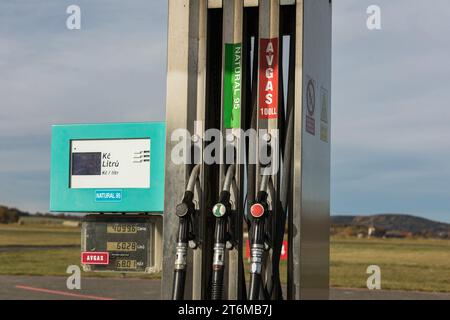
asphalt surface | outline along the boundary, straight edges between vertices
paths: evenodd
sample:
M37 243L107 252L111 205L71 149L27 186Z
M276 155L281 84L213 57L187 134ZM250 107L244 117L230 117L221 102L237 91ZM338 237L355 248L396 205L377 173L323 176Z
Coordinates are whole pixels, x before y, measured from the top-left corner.
M0 276L0 300L110 300L151 300L160 298L160 280L149 280L135 279L83 278L81 282L82 290L68 290L66 284L66 278L62 277L43 277L21 276ZM335 300L450 300L450 294L395 291L374 291L359 289L340 289L332 288L330 294L330 299Z

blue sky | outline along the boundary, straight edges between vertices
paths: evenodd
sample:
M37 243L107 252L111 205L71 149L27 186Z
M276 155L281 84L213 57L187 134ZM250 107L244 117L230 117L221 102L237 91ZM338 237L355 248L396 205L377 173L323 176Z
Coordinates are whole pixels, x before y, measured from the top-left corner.
M432 4L419 0L335 0L333 23L332 156L332 213L339 214L408 213L450 222L450 107L450 64L449 60L450 4L447 0L434 0ZM68 123L134 121L160 121L165 119L165 90L167 1L125 0L6 0L0 2L0 203L32 211L48 211L51 124ZM69 31L66 27L66 7L76 3L82 8L82 31ZM373 3L382 8L382 31L369 31L366 27L366 8Z

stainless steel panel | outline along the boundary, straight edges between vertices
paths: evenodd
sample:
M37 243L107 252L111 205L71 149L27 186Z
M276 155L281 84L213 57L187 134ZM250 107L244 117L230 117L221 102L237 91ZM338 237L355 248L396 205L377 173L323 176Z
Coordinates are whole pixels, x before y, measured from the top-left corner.
M204 108L205 58L206 16L207 0L169 0L167 79L166 114L167 126L165 195L164 222L163 231L164 238L163 249L163 266L162 299L171 299L175 253L174 248L178 224L178 218L175 214L175 207L182 199L189 173L188 166L175 164L171 159L172 148L178 143L171 141L171 135L174 130L185 129L192 133L194 132L194 121L204 116ZM192 265L198 271L198 266L202 264L202 253L201 248L194 253L194 259L190 254L189 261L188 276L186 282L186 299L201 297L204 279L199 279L201 271L194 274L195 282L192 281Z
M294 204L293 221L294 226L292 244L293 291L295 299L329 299L329 228L330 206L330 105L331 79L331 20L332 6L330 0L298 0L297 5L297 14L296 91L296 101L294 175L294 188L293 200ZM321 92L322 88L328 92L326 111L328 117L326 125L328 138L328 143L321 140L320 131L322 123ZM315 96L315 109L313 115L308 111L308 100ZM315 135L307 132L311 130L311 121L307 124L307 116L313 117L315 124ZM314 91L306 88L310 80L314 82L315 93L308 98L309 93ZM312 101L309 102L311 111Z

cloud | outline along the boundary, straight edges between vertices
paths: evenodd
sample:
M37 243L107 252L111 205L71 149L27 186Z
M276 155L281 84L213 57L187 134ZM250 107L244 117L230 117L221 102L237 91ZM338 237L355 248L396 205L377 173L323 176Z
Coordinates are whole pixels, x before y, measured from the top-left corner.
M7 34L7 29L2 32L7 41L0 44L1 61L7 61L0 82L0 93L3 107L0 111L0 118L5 120L0 129L0 134L4 136L21 134L28 135L48 129L50 124L64 122L121 121L135 121L145 118L159 120L164 120L165 62L165 23L155 27L154 22L163 20L159 14L162 10L152 10L152 6L146 1L136 1L134 6L126 5L119 1L109 2L102 1L94 2L81 2L83 22L81 31L68 31L65 26L65 6L30 2L21 9L22 17L14 20L8 17L8 9L2 10L7 20L6 24L13 30L12 34ZM30 34L19 31L25 27L35 26ZM49 29L45 26L54 24L59 23L57 28Z
M450 43L441 36L450 32L450 26L447 21L450 10L450 2L438 1L432 5L419 1L377 1L382 11L382 31L369 31L365 25L365 10L371 1L335 1L334 29L333 78L333 141L332 194L334 211L340 213L410 212L433 218L450 221L450 207L445 199L450 188L450 167L447 160L450 156L450 110L448 106L450 99L450 64L447 57L450 50Z

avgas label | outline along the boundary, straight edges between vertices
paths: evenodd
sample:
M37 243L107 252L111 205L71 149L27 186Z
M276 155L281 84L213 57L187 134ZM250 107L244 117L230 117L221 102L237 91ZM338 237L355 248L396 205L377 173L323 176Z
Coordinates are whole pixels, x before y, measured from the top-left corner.
M109 263L109 253L107 252L82 252L81 255L81 263L85 265L108 265Z
M260 52L259 83L259 115L260 119L273 119L278 117L278 93L279 71L279 38L273 38L271 39L260 39Z
M223 91L224 125L226 129L233 129L241 127L241 95L242 77L241 73L242 61L242 45L240 44L225 44L225 63Z

